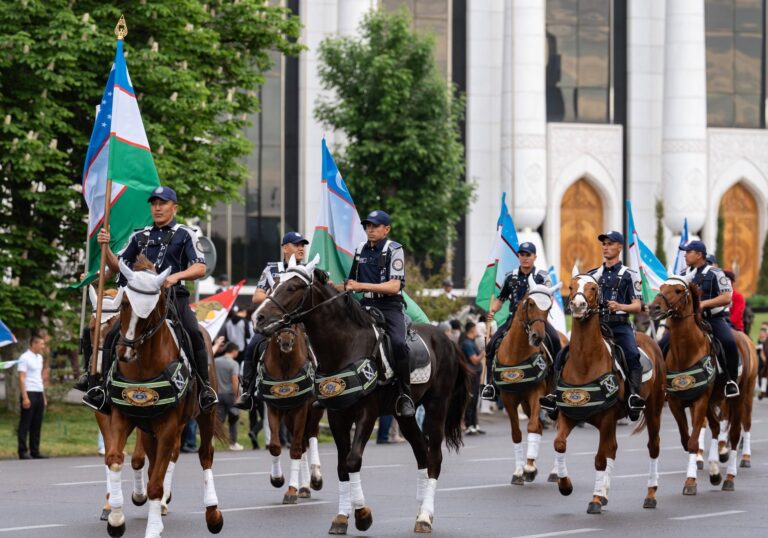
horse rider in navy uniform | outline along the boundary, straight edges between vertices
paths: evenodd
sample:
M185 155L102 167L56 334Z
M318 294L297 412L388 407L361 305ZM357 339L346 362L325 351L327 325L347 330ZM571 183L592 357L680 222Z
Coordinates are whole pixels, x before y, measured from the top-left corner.
M728 308L731 301L732 289L730 280L716 264L709 264L705 243L698 240L694 240L679 249L685 251L685 262L695 273L693 283L699 286L701 292L700 303L704 318L708 321L712 329L712 333L722 346L726 363L726 372L728 379L725 388L725 398L731 398L739 395L740 391L736 380L738 376L738 349L729 320ZM659 344L665 355L669 347L669 334L667 331Z
M192 345L193 363L195 372L201 383L199 402L202 410L208 410L218 402L217 395L210 385L208 372L209 356L195 315L189 306L189 292L182 282L199 279L205 275L206 261L194 229L178 224L175 219L177 208L177 195L171 187L157 187L148 199L154 224L135 231L119 256L130 268L140 254L144 254L154 264L158 274L170 266L172 271L163 284L167 288L173 287L175 292L175 308L181 323L188 334ZM83 397L83 402L97 410L104 410L106 403L104 387L100 385L104 382L91 378L89 382L89 389ZM124 286L127 282L119 272L118 258L109 248L110 233L102 228L97 237L98 243L107 245L107 264L111 272L119 275L118 284ZM110 333L114 337L119 329L118 324ZM111 341L108 334L105 342Z
M528 241L519 245L518 254L520 265L517 272L513 271L507 274L499 296L494 299L487 315L487 321L492 321L494 316L503 306L505 302L509 301L509 315L506 321L494 334L486 346L486 384L482 392L483 399L492 401L496 399L496 391L493 381L492 365L495 354L504 336L511 326L519 303L528 291L528 277L532 274L535 283L551 287L551 280L548 272L544 270L535 270L535 263L537 256L536 246ZM552 353L552 361L556 357L561 348L560 339L556 329L548 321L545 326L546 333L550 343L549 349Z
M386 320L386 331L389 336L394 363L394 369L399 385L400 393L396 402L396 415L403 417L415 417L415 406L410 394L410 372L408 352L406 341L406 324L402 291L405 286L404 252L401 245L387 238L391 230L391 218L385 211L377 210L370 213L361 223L365 229L368 239L356 249L353 263L348 277L343 286L343 290L363 293L362 305L374 307L381 311Z
M633 328L630 322L629 314L642 312L642 304L639 295L642 285L639 275L621 263L620 258L624 244L624 235L617 231L611 231L598 236L598 240L602 243L602 252L604 260L598 282L600 293L600 321L609 328L613 336L614 343L620 347L625 358L630 393L627 402L629 420L635 421L639 419L641 411L645 408L645 401L639 394L642 381L642 366L640 362L640 354L636 341ZM542 407L551 412L555 407L555 395L551 394L541 398ZM589 275L595 276L600 268L589 270ZM561 364L559 360L555 370L560 371Z
M286 268L289 260L293 257L297 263L303 262L305 255L305 247L309 242L299 232L292 231L285 234L281 242L282 256L282 262L269 262L264 269L256 286L252 299L252 303L257 306L261 305L274 286L276 276ZM258 369L258 365L260 358L257 351L259 347L267 338L261 333L256 331L246 347L244 353L243 375L241 380L242 390L239 399L235 402L234 407L248 411L253 406L255 373Z

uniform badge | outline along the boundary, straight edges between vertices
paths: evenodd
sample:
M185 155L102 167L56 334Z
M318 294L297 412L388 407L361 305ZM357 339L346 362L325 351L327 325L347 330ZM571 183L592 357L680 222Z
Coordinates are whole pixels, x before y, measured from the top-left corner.
M394 259L392 263L392 268L397 271L401 271L403 269L404 265L403 260L401 259Z
M525 375L521 369L517 368L512 369L503 371L500 375L501 382L512 383L519 383L524 379Z
M289 398L295 395L299 392L299 386L295 383L280 383L271 387L270 391L273 396L277 398Z
M671 380L670 386L670 390L681 391L685 391L691 388L695 383L695 378L690 375L678 375Z
M346 388L346 383L341 377L331 377L321 381L318 385L318 390L319 396L326 398L337 396L342 393L343 393Z
M724 275L719 278L719 284L722 286L727 286L729 282L729 280L727 276Z
M639 293L642 289L642 284L640 280L634 282L634 287L635 291Z
M122 398L133 406L140 407L144 407L153 406L159 399L159 395L155 390L144 387L131 387L123 390L122 393Z
M574 406L582 406L586 404L590 401L590 393L582 389L570 389L562 392L562 398L563 402L567 405Z

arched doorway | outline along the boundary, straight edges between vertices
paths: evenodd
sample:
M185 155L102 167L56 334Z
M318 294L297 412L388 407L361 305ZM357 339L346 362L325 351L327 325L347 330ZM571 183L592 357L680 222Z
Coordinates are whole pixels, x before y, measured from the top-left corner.
M759 244L758 243L759 223L756 200L743 183L737 183L726 192L721 199L720 208L724 226L723 231L723 260L718 260L721 267L734 271L737 275L737 287L746 297L756 292L757 285Z
M580 271L586 271L599 265L602 259L600 244L596 237L603 232L603 205L600 196L594 187L586 179L582 178L571 185L565 193L561 202L560 251L560 276L566 287L570 282L570 276L574 263L578 260Z

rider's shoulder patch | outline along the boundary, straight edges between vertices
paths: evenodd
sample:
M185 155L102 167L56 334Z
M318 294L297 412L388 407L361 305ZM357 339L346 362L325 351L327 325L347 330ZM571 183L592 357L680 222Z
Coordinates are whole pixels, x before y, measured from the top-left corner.
M638 280L634 282L634 287L635 291L639 293L640 292L642 291L642 282L639 280Z
M392 261L392 267L395 271L399 271L403 270L404 266L404 263L402 259L398 258L397 258Z
M729 280L727 276L723 275L721 275L718 280L719 284L723 286L727 286L729 284Z

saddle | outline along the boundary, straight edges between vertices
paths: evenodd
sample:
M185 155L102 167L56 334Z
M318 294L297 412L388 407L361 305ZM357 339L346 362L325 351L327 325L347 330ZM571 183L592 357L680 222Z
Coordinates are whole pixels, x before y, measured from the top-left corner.
M717 376L722 379L726 378L727 365L724 348L718 339L711 333L707 333L707 337L709 338L712 351L716 358ZM743 357L741 352L737 346L738 354L738 362L737 377L736 381L740 378L743 370Z

